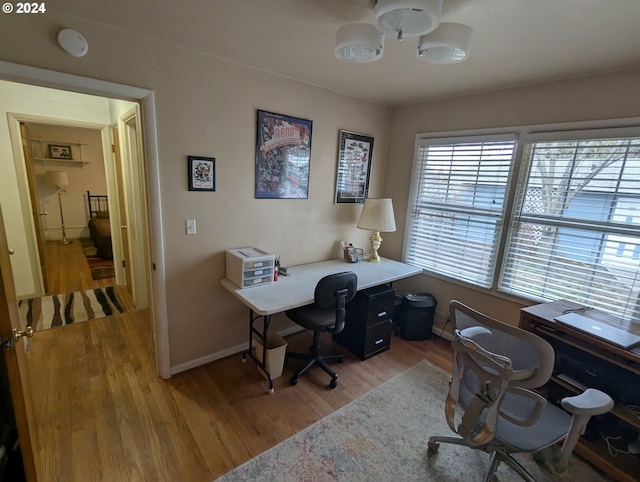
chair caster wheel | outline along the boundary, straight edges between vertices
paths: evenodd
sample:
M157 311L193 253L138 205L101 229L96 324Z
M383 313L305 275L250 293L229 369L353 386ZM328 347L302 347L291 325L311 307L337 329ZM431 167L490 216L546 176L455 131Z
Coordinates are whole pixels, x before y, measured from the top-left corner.
M435 442L429 441L428 444L428 452L434 454L438 452L439 446L440 445L439 442Z
M330 382L329 386L332 388L336 388L337 384L337 378L333 378Z
M290 384L293 386L295 386L296 385L298 381L297 377L292 377L290 380Z

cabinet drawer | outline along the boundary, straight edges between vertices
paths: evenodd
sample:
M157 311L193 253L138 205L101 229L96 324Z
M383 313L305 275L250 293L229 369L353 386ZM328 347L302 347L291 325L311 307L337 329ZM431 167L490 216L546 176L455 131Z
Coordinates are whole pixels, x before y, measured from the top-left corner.
M264 259L262 260L258 260L254 261L252 260L244 261L243 266L245 270L252 269L266 268L272 266L273 266L273 261L270 259Z
M371 298L368 308L367 323L370 326L392 318L393 315L395 292L389 292Z
M391 332L392 330L391 321L389 320L374 326L369 327L365 336L364 357L367 358L387 349L390 347Z
M264 276L255 278L245 279L243 282L243 287L248 287L257 286L270 283L273 281L273 276L269 275L271 276Z
M268 268L245 270L243 274L243 275L245 279L259 277L264 276L268 276L273 275L273 271L272 267L268 267Z

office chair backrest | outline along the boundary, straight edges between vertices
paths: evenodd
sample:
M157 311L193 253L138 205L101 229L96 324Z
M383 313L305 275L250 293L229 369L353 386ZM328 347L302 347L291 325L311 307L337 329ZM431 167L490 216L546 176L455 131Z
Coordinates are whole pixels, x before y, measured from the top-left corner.
M330 328L326 330L331 333L337 333L343 329L345 320L346 308L346 303L354 298L357 291L357 275L353 272L349 271L329 275L322 278L316 286L314 294L315 304L321 308L326 309L336 307L336 323Z
M549 343L534 334L490 318L456 301L451 301L450 306L451 319L454 323L455 332L452 347L454 351L454 371L446 406L447 421L451 429L466 438L472 446L483 445L491 442L496 433L498 418L502 417L515 425L530 426L539 418L546 404L546 399L528 389L543 386L551 376L554 360L554 351ZM464 416L461 421L456 415L456 408L462 409Z
M510 370L514 372L513 378L510 385L526 388L536 388L545 384L549 379L553 371L555 356L553 348L548 342L535 334L493 319L455 300L450 302L450 318L454 323L454 329L459 330L462 337L468 338L480 345L483 349L509 358L511 362Z

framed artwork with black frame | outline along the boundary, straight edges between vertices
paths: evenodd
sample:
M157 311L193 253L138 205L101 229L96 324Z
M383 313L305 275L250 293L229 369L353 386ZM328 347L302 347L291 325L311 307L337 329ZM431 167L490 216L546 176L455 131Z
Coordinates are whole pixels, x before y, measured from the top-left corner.
M264 111L258 109L257 116L255 199L308 199L311 144L312 136L312 121Z
M192 156L188 156L188 185L189 191L215 191L215 158Z
M49 158L53 159L72 160L71 147L70 145L56 145L50 144L48 147L49 152L48 153Z
M372 159L372 155L374 138L370 136L342 130L340 132L340 141L338 159L338 165L336 187L336 203L363 203L367 195L369 184Z

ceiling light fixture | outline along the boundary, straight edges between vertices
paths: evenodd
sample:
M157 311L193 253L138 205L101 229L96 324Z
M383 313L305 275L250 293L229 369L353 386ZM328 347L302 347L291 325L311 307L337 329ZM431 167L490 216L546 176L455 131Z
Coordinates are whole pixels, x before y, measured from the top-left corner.
M447 64L458 63L468 59L473 29L467 25L456 23L439 23L444 0L377 0L375 6L376 24L356 23L343 26L337 31L335 54L338 59L356 63L372 62L381 59L383 52L385 33L393 33L399 41L406 37L420 37L417 52L418 57L432 63Z
M438 25L442 9L443 0L378 0L375 6L376 20L376 26L378 30L387 33L395 33L399 41L406 37L412 37L424 35L434 30Z
M467 25L456 23L441 23L436 30L420 38L417 52L418 58L434 63L443 64L449 64L462 62L469 57L470 46L473 33L473 29Z
M359 63L373 62L380 59L383 54L384 34L376 29L374 25L363 23L347 24L340 28L336 35L336 44L335 53L336 57L342 60Z

